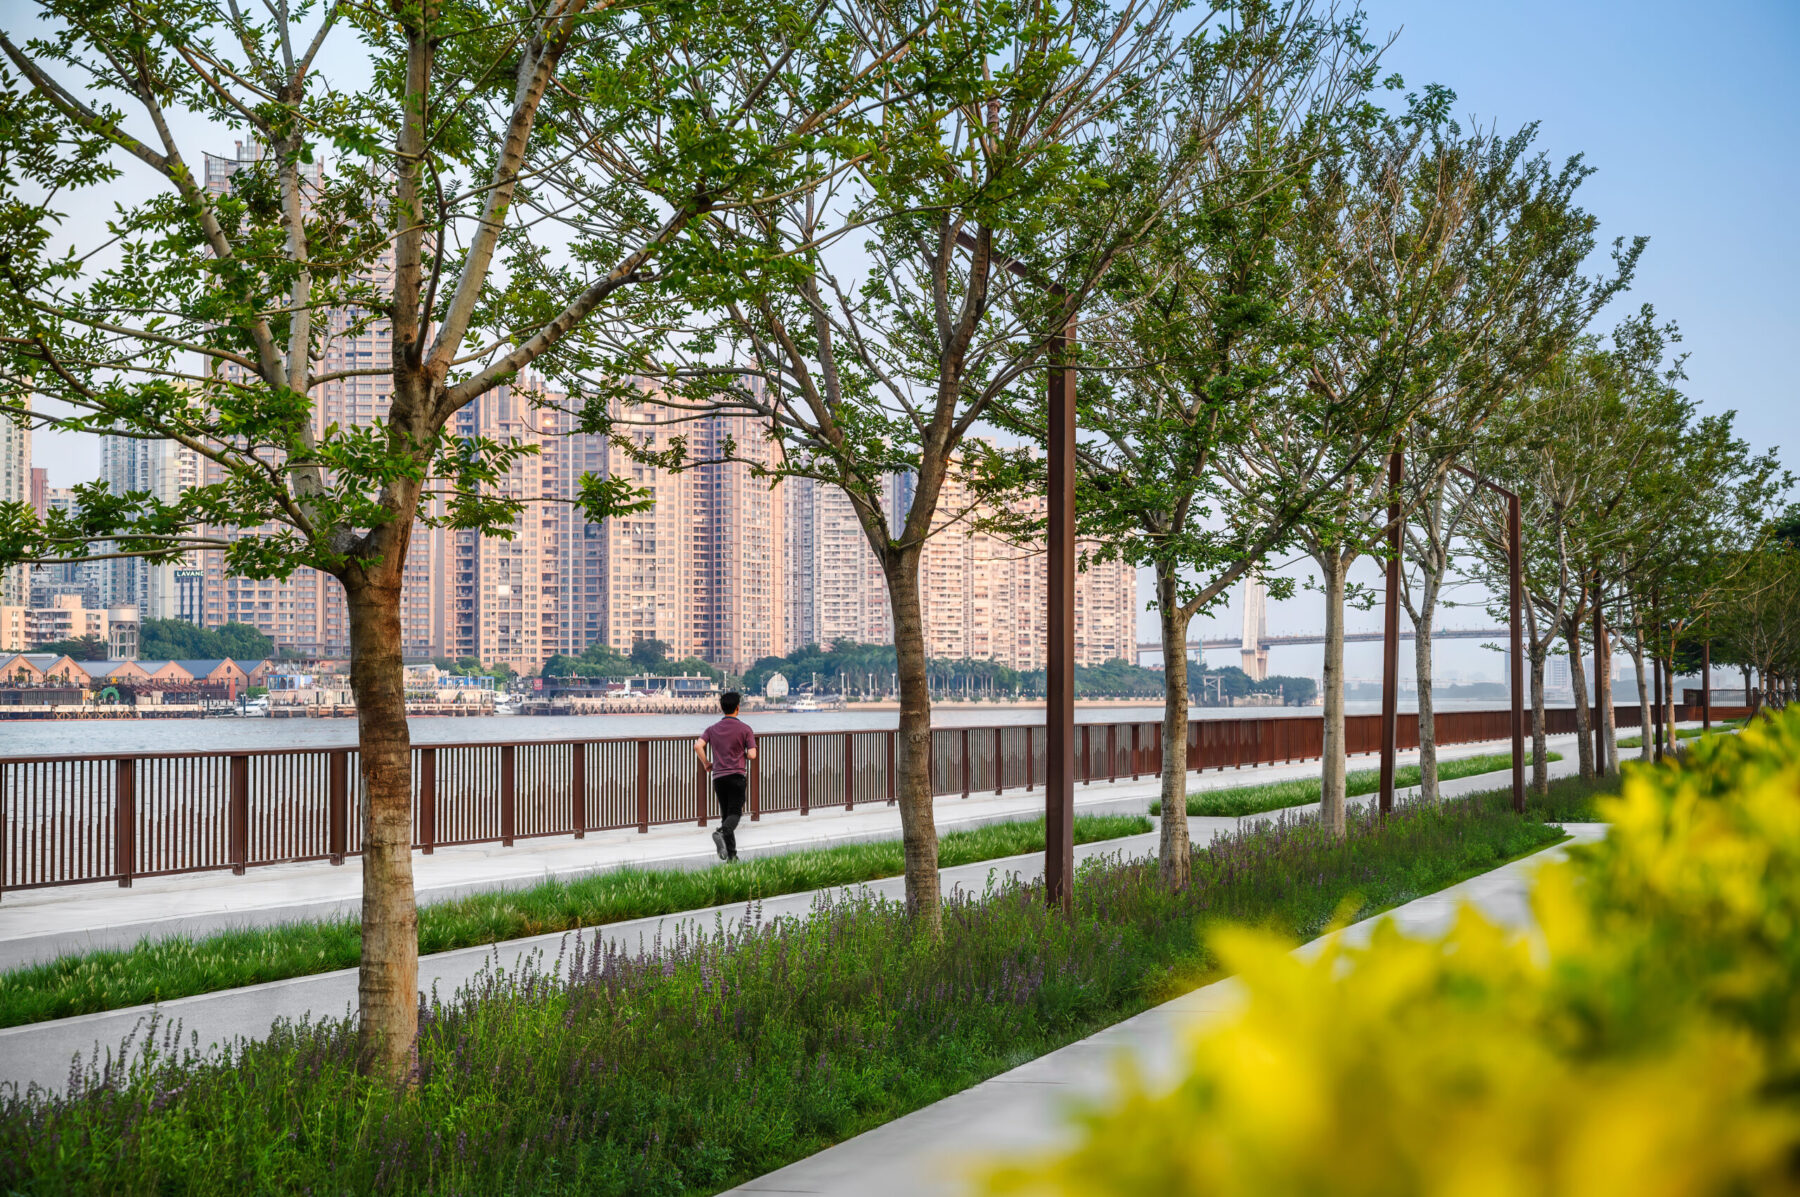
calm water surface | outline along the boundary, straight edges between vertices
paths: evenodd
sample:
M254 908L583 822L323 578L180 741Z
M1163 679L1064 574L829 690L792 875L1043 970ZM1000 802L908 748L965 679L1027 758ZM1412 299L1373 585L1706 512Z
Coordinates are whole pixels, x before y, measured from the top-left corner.
M356 741L356 723L349 719L212 719L92 721L0 721L0 755L221 751L290 747L350 746ZM621 715L418 718L409 721L413 741L422 744L458 744L503 741L584 739L695 734L715 719L713 715L659 714ZM765 732L887 729L897 726L897 711L853 709L807 713L748 712L752 727ZM942 727L1043 724L1043 708L1000 706L936 711L933 724ZM1124 705L1076 709L1077 722L1152 720L1160 717L1161 705ZM1224 718L1317 716L1320 708L1194 708L1192 718ZM1377 703L1348 703L1350 713L1377 713ZM1470 703L1469 709L1501 708L1502 702Z

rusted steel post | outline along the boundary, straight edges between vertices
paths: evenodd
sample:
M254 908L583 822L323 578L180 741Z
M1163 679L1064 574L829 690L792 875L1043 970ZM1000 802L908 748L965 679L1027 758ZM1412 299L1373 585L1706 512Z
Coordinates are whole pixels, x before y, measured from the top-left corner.
M1076 374L1074 356L1076 324L1072 316L1050 347L1047 455L1048 470L1046 716L1047 738L1046 801L1046 901L1072 912L1073 842L1073 783L1076 526L1075 513Z
M503 846L512 847L516 828L516 749L514 745L501 745L500 750L500 833Z
M647 834L650 822L650 755L649 740L640 738L637 743L637 771L636 802L639 833Z
M418 791L419 799L419 837L421 850L425 854L433 854L437 838L437 817L436 750L432 748L419 749L418 759L419 771Z
M342 865L347 855L348 821L348 750L331 751L328 760L328 853L331 864Z
M810 777L809 744L810 736L802 733L799 740L799 809L802 816L809 814L810 800Z
M1702 683L1701 698L1703 730L1710 730L1711 722L1711 686L1710 639L1703 642Z
M1384 815L1390 813L1394 807L1398 719L1397 715L1400 599L1401 595L1402 544L1401 491L1404 472L1403 452L1396 446L1389 459L1388 558L1385 571L1386 588L1384 618L1381 722L1379 810Z
M1592 625L1594 669L1594 708L1592 716L1592 736L1596 771L1599 776L1606 777L1608 756L1605 743L1605 723L1604 710L1610 699L1610 683L1603 676L1603 671L1609 672L1610 659L1603 605L1603 591L1597 578L1594 590L1594 609Z
M1508 494L1509 609L1510 617L1510 678L1513 804L1515 812L1523 814L1525 810L1524 755L1525 698L1523 631L1523 581L1522 520L1520 502L1516 494Z
M1024 729L1025 735L1024 758L1025 780L1025 788L1029 793L1035 787L1034 736L1034 728L1028 726Z
M114 763L115 862L119 887L131 887L135 872L135 757L117 757Z
M888 804L893 806L896 802L897 782L895 772L896 732L890 730L886 736L886 795Z
M229 759L229 842L231 870L234 875L243 875L247 866L249 830L248 790L249 758L243 754L233 754Z
M1141 724L1133 723L1131 727L1131 747L1130 752L1131 780L1135 782L1139 779L1141 763Z
M751 822L760 821L760 781L762 773L761 753L759 749L758 759L748 762L749 782L749 815Z
M586 795L586 743L576 741L572 746L571 777L571 826L574 838L581 839L585 837L586 823L585 799Z
M844 795L846 812L854 808L854 748L852 732L844 732L843 737Z
M1004 785L1004 762L1002 728L994 727L993 734L994 755L993 759L994 783L994 794L1001 795Z
M965 800L970 796L971 786L970 750L971 746L971 739L969 729L963 728L961 736L961 786L962 796Z
M1655 737L1654 758L1659 763L1663 758L1664 735L1663 731L1664 717L1664 698L1663 663L1660 654L1653 652L1654 675L1653 690L1654 695L1653 710L1653 725Z
M707 800L710 776L706 765L696 757L694 766L695 774L695 800L696 822L699 827L706 827L708 819Z

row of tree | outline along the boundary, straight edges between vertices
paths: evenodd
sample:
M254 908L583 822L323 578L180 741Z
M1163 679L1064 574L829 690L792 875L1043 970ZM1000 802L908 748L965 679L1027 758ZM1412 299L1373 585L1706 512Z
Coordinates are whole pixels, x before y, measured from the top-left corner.
M897 778L908 906L926 937L942 932L920 561L926 539L975 515L944 501L958 472L980 498L1042 487L1040 460L974 438L985 427L1041 441L1045 368L1078 371L1081 518L1100 550L1154 570L1167 661L1181 661L1189 622L1275 553L1298 547L1315 560L1327 599L1325 818L1343 826L1343 615L1354 561L1378 553L1390 498L1420 524L1487 427L1519 428L1507 444L1559 438L1530 406L1573 384L1588 320L1629 281L1642 243L1616 245L1607 271L1583 274L1598 225L1574 200L1587 168L1532 154L1533 132L1461 128L1447 91L1383 81L1361 18L1299 0L1074 0L996 5L974 0L436 1L382 8L323 2L252 10L223 0L145 6L35 0L36 30L0 31L0 414L41 429L174 439L205 459L201 479L175 499L84 484L68 512L0 505L0 564L219 550L235 574L273 578L307 566L338 579L348 609L365 809L359 1023L367 1068L406 1077L417 1027L417 926L411 874L411 762L402 677L401 585L415 528L513 537L534 502L577 504L588 520L626 519L648 502L633 472L697 468L687 422L732 413L774 444L722 446L761 477L800 476L842 489L887 582L900 701ZM1577 593L1633 594L1653 643L1681 634L1723 600L1688 564L1727 537L1646 519L1643 540L1571 554L1551 627L1582 617ZM530 446L471 430L460 413L505 389L541 409L542 424L607 435L634 466L579 478L558 495L530 495L511 481ZM1183 813L1188 671L1165 671L1163 872L1185 886L1191 846ZM325 398L374 376L391 398L373 419L326 421ZM253 151L214 169L185 137L241 138ZM340 338L374 330L392 338L387 357L335 356ZM1392 496L1383 460L1398 443L1416 480ZM904 514L883 502L893 474L915 482ZM1025 537L1041 531L1021 515L995 525ZM108 219L63 218L104 197Z
M276 655L272 638L253 626L234 622L210 630L179 619L149 619L140 625L138 657L150 660L214 660L228 658L245 665L252 665ZM105 660L109 655L109 644L105 637L90 635L46 643L35 647L34 651L67 655L76 660Z
M749 693L763 693L772 675L780 673L794 689L870 697L894 695L898 684L898 659L895 647L840 640L827 649L808 644L783 655L760 658L738 681ZM1016 670L991 661L931 659L926 670L932 694L939 699L990 700L1042 697L1046 689L1043 670ZM1200 705L1271 694L1294 706L1312 703L1317 687L1310 678L1275 676L1257 682L1235 666L1211 672L1199 662L1189 662L1190 690ZM1165 690L1163 671L1143 668L1118 658L1095 666L1077 666L1075 680L1077 697L1161 698Z

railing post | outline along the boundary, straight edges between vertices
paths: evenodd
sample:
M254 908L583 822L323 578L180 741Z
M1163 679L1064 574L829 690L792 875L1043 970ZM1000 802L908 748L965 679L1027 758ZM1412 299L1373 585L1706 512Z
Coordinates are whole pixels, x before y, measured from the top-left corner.
M762 772L761 754L759 749L757 759L747 762L749 774L749 815L752 822L760 821L760 780Z
M1108 724L1107 731L1107 757L1109 782L1116 782L1117 778L1116 746L1117 732L1117 724Z
M234 875L244 875L248 854L248 755L234 753L229 759L229 843L231 870Z
M646 738L637 741L638 749L638 758L636 800L638 821L638 830L640 834L647 834L650 822L650 757L649 742Z
M1093 774L1091 764L1091 738L1089 725L1084 724L1080 727L1082 742L1082 781L1084 785L1091 785Z
M135 871L135 757L117 757L115 761L115 861L118 871L120 887L131 887Z
M853 733L848 731L843 734L844 797L846 812L854 809L854 754Z
M889 730L886 736L886 793L888 805L894 805L897 801L896 750L897 731Z
M423 854L433 854L437 837L437 817L436 750L432 748L419 749L419 781L418 785L420 812L420 845Z
M971 746L971 739L969 729L964 727L961 734L961 766L962 796L965 800L970 796L971 784L970 750Z
M1004 785L1004 763L1002 729L997 726L994 730L994 766L995 786L994 793L999 796L1002 792Z
M799 809L802 816L809 815L810 799L810 786L809 735L803 732L800 736L799 753Z
M586 794L586 743L578 741L572 744L571 776L571 825L574 838L581 839L585 837L586 823L585 798Z
M342 866L347 855L348 821L348 750L331 750L328 762L328 850L331 864Z
M1134 722L1131 726L1131 747L1130 751L1131 775L1131 780L1135 782L1139 779L1141 759L1141 744L1140 737L1141 725Z
M696 821L698 826L706 827L708 819L707 798L709 771L696 755L695 764L695 785Z
M516 746L508 744L500 746L500 832L502 845L508 847L513 845L516 826Z
M1026 789L1029 793L1034 787L1033 733L1034 729L1028 725L1025 729L1025 742L1024 757L1025 765Z

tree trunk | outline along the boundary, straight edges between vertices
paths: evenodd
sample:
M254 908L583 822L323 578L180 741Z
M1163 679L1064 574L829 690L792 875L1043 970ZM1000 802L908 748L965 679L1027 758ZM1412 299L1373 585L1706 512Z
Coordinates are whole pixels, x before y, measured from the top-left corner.
M1184 890L1190 882L1192 846L1186 809L1186 791L1189 690L1185 642L1190 617L1179 602L1175 567L1160 561L1156 568L1157 598L1162 635L1165 681L1159 853L1163 883L1172 890Z
M1565 622L1563 630L1568 649L1578 742L1579 776L1585 780L1593 780L1595 772L1588 691L1582 655L1579 612L1571 613Z
M360 1030L359 1065L365 1073L402 1081L410 1074L415 1056L418 1003L418 930L412 866L413 838L411 752L405 705L400 608L401 562L384 560L371 575L353 576L345 585L351 640L350 680L357 704L359 767L367 798L363 824L362 875L362 941L358 983Z
M1635 641L1631 650L1637 687L1639 715L1639 761L1650 762L1653 758L1651 700L1642 644L1642 628L1640 620L1635 627Z
M1344 655L1344 615L1347 567L1346 555L1341 548L1331 547L1316 556L1325 576L1325 632L1322 697L1323 709L1323 735L1321 793L1321 818L1324 824L1340 837L1346 833L1346 752L1343 659Z
M1427 802L1437 802L1439 798L1438 764L1436 754L1433 685L1433 652L1432 633L1434 620L1431 595L1427 592L1415 621L1415 667L1416 671L1420 783L1420 798Z
M900 699L896 760L896 799L902 825L905 894L908 911L924 934L933 940L942 936L941 896L932 781L932 740L930 686L919 586L919 549L892 550L885 570L893 619Z
M1548 643L1534 646L1530 654L1530 682L1532 761L1532 792L1540 796L1547 794L1549 786L1545 705L1545 669Z

